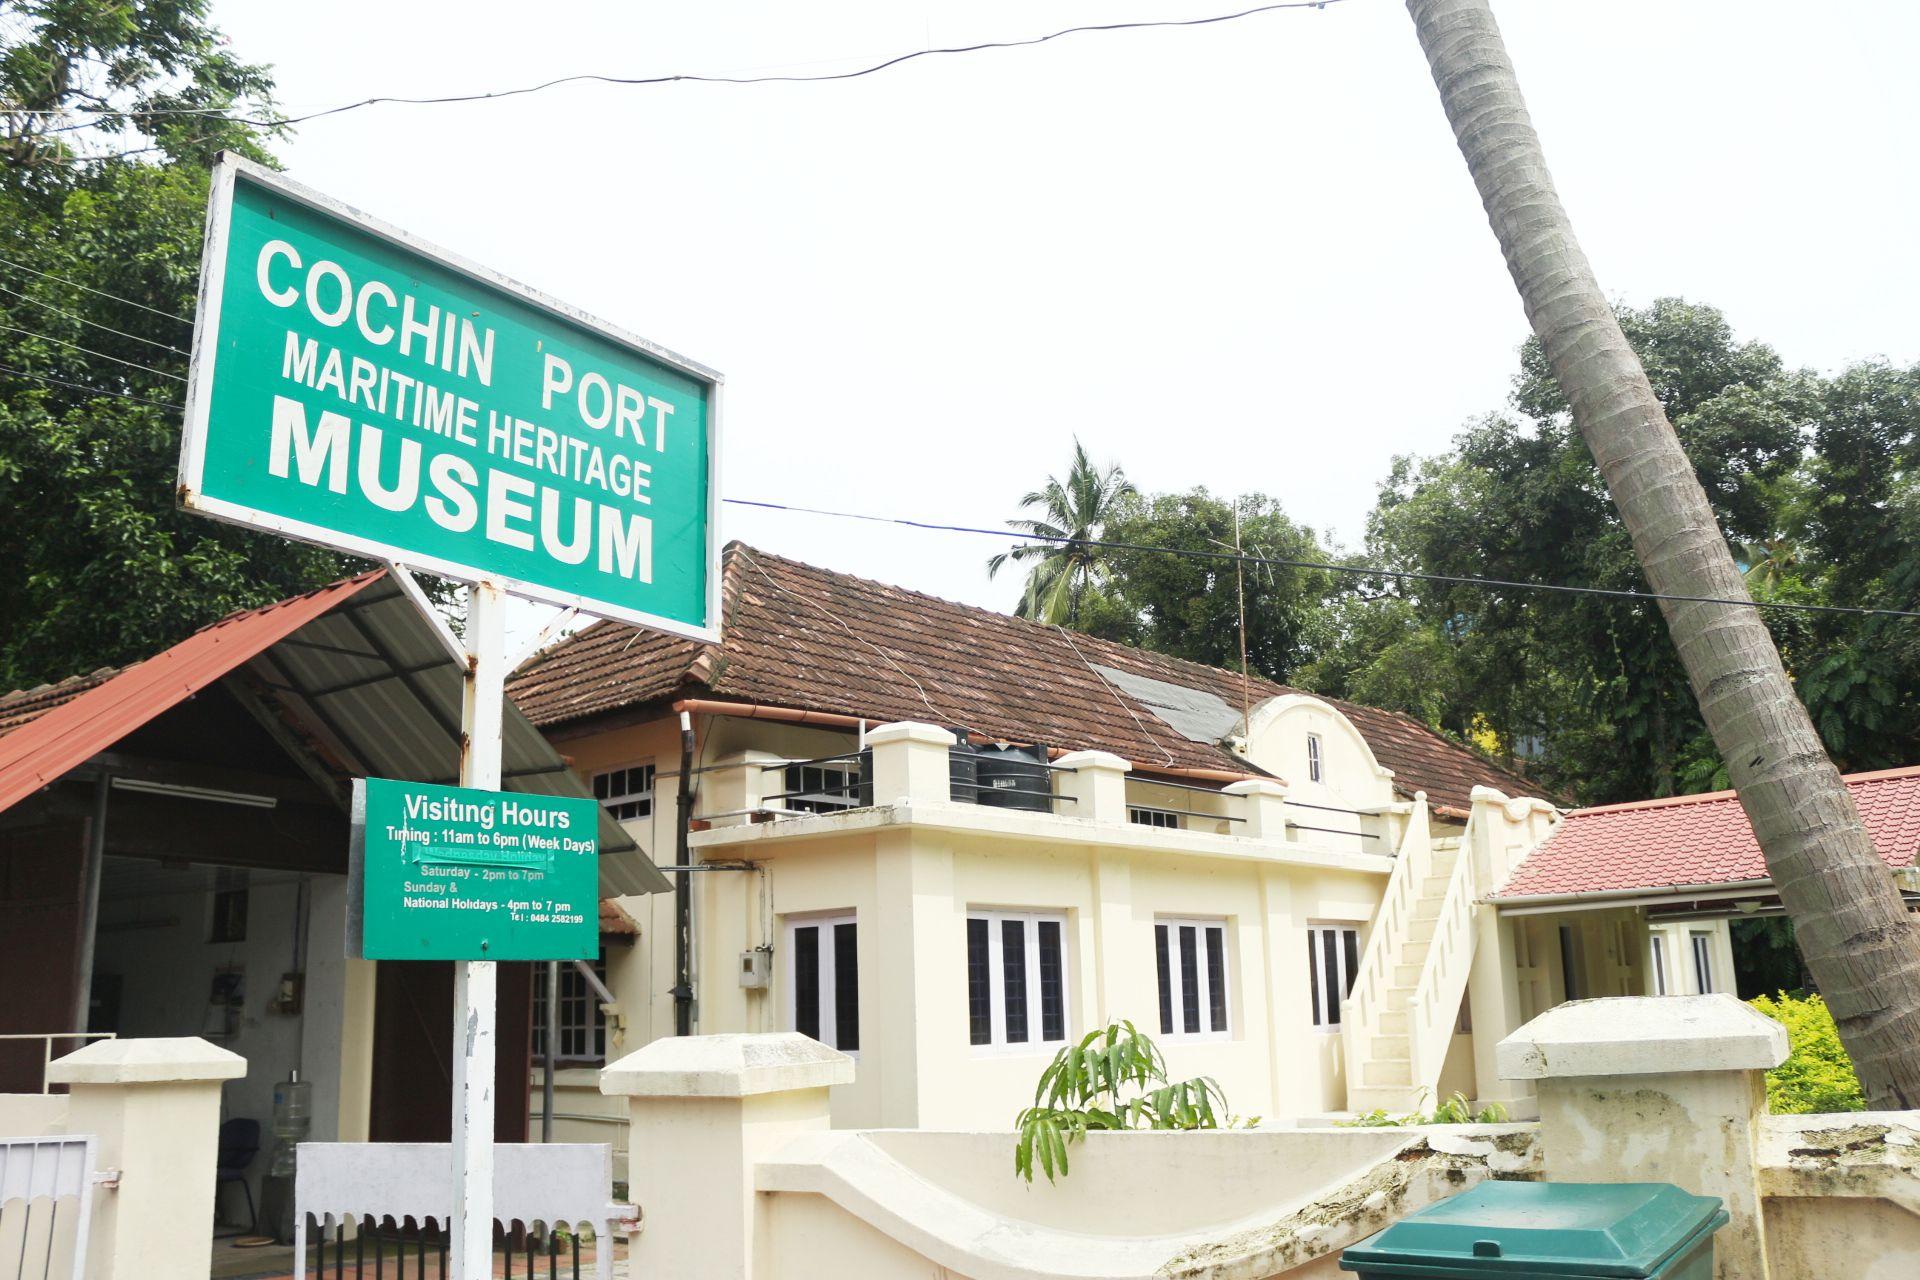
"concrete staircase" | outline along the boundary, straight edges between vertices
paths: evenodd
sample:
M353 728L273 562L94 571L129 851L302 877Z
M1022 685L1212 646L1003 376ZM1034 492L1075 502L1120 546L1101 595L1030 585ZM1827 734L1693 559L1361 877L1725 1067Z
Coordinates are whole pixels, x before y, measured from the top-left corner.
M1425 801L1418 801L1352 990L1343 1007L1343 1036L1346 1048L1348 1109L1358 1113L1379 1109L1398 1114L1431 1107L1464 993L1473 947L1471 865L1461 837L1430 838Z

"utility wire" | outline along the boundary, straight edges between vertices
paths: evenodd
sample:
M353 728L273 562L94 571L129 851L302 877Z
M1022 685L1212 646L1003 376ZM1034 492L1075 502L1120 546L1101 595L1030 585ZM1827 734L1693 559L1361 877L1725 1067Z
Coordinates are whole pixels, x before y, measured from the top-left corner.
M1920 611L1837 605L1763 601L1650 592L1389 569L1383 567L1178 548L1095 539L1078 539L999 529L939 523L738 498L722 498L723 503L752 508L893 525L925 530L987 536L1001 539L1175 556L1203 560L1321 571L1359 576L1590 596L1645 602L1667 601L1834 614L1920 618Z
M131 306L150 313L191 327L194 322L176 314L77 282L69 278L40 270L19 262L0 256L0 264L24 271L38 277L59 282L86 292Z
M571 74L530 85L501 90L429 97L382 95L294 116L265 117L233 116L218 108L175 108L143 111L78 107L46 110L0 103L0 112L52 115L83 111L97 118L125 118L140 119L168 116L212 117L263 128L281 128L377 105L436 105L494 100L527 95L568 84L591 83L632 87L686 82L731 85L832 82L864 77L917 59L1035 46L1079 34L1213 25L1282 10L1324 9L1343 0L1289 0L1222 14L1186 19L1164 19L1080 25L1034 37L916 50L851 71L818 74L735 76L682 73L645 77L625 77L594 73Z
M188 380L181 375L156 369L150 366L95 350L31 329L0 323L0 331L16 333L31 338L53 343L92 357L106 359L131 368L184 383Z
M92 327L175 354L185 357L191 353L170 344L115 328L33 296L0 284L0 292Z
M51 376L0 365L0 373L31 379L40 382L87 392L93 395L131 401L180 412L184 407L177 403L159 401L131 393L110 390Z

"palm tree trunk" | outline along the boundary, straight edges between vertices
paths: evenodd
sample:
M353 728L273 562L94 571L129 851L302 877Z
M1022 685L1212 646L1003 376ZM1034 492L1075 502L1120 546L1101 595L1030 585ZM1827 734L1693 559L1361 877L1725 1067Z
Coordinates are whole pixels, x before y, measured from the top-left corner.
M1700 483L1576 240L1551 178L1487 0L1407 0L1444 107L1537 336L1626 525L1648 580L1657 593L1741 600L1750 598ZM1740 796L1811 971L1833 1012L1872 1106L1901 1109L1920 1106L1920 936L1788 677L1758 611L1749 606L1661 601L1663 613L1705 720Z

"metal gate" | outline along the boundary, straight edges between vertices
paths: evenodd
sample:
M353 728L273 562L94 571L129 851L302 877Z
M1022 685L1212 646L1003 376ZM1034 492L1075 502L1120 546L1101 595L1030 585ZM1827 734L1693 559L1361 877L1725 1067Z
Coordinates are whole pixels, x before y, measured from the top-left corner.
M353 1275L371 1280L444 1280L448 1275L445 1232L452 1206L451 1146L443 1143L303 1143L298 1146L295 1182L295 1278ZM613 1280L613 1239L634 1228L635 1209L612 1201L612 1155L608 1144L495 1144L495 1257L504 1255L505 1277ZM592 1260L582 1267L583 1252Z
M90 1136L62 1136L0 1138L0 1280L80 1280L84 1272L92 1210L96 1139Z

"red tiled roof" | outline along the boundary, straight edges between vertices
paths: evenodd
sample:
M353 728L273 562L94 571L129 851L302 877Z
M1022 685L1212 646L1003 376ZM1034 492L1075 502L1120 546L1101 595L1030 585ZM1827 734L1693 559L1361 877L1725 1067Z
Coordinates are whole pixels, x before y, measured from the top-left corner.
M1746 816L1733 790L1594 808L1569 813L1552 836L1526 858L1497 898L1736 884L1768 880L1769 873ZM1849 775L1845 779L1877 850L1891 868L1911 866L1920 847L1920 766Z
M383 576L386 570L377 570L257 609L239 612L206 627L154 657L120 670L10 695L0 705L14 723L0 742L0 812L50 783L143 724L208 685Z
M598 905L599 932L603 936L637 937L641 933L638 923L621 905L616 897L602 898Z
M666 637L614 623L597 623L532 661L509 682L510 697L543 729L677 696L699 696L887 721L910 719L963 727L990 738L1118 753L1144 772L1167 767L1252 773L1250 767L1220 746L1187 739L1093 670L1102 666L1213 694L1235 709L1243 697L1238 674L796 562L733 543L726 550L723 569L724 639L717 647ZM1473 785L1490 785L1513 795L1542 793L1540 788L1400 714L1328 699L1352 720L1404 794L1423 789L1437 805L1465 809ZM1298 690L1255 678L1250 693L1256 702Z

